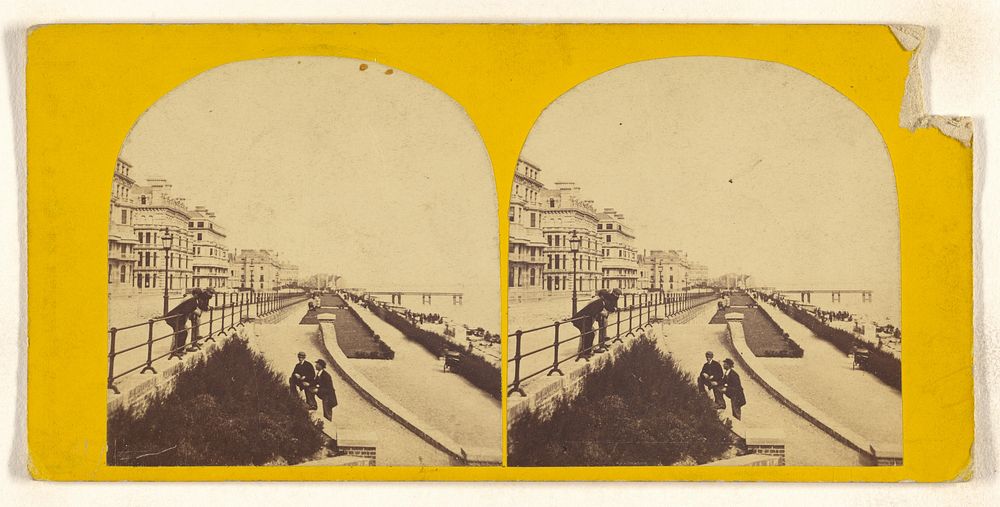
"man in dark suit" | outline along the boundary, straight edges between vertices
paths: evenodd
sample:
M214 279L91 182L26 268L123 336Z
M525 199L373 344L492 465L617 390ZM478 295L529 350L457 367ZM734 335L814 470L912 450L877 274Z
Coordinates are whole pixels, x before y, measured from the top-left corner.
M714 360L714 355L712 351L707 351L705 354L706 362L703 366L700 374L698 378L698 386L700 391L708 390L712 391L714 395L715 405L717 409L725 409L726 406L722 389L723 376L724 374L722 366L718 362Z
M723 377L723 389L725 393L730 399L733 417L739 421L741 418L741 409L746 403L744 392L742 386L740 377L733 368L734 363L732 359L727 358L723 362L723 368L724 372Z
M317 406L314 394L311 389L315 376L314 366L306 361L306 354L303 352L298 352L298 362L295 366L291 377L289 381L292 394L297 397L299 389L304 393L308 405L311 410L315 410Z
M616 309L617 296L612 296L606 291L598 291L598 297L590 302L572 316L572 323L581 333L578 351L579 357L589 361L594 351L594 322L600 322L602 313L608 311L609 308Z
M610 313L618 311L617 304L618 300L622 293L618 287L610 291L604 289L598 290L598 295L605 303L604 309L600 314L597 321L598 329L598 346L595 350L598 352L603 352L608 350L607 340L608 336L608 318Z
M187 341L188 330L193 328L190 324L197 325L200 314L209 310L209 301L214 294L214 290L209 288L205 290L196 287L192 292L191 296L183 301L164 315L165 321L174 331L174 337L171 349L174 355L183 356L185 352L184 347ZM197 340L197 330L194 329L195 335L192 339ZM193 350L193 346L187 350Z
M336 393L332 382L332 378L326 370L326 362L322 359L318 359L315 363L316 372L315 383L315 395L323 401L323 412L326 419L332 421L332 410L337 404Z

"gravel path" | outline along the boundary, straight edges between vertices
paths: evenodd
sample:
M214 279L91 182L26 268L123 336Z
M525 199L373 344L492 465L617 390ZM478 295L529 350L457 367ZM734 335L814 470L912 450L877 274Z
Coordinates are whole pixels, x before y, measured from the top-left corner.
M393 360L352 359L352 364L380 389L435 428L453 439L466 449L475 448L497 450L501 449L501 403L456 374L443 371L443 361L428 352L419 344L406 338L399 330L375 316L371 311L355 305L356 310L389 347L396 352Z
M341 377L332 368L328 368L332 375L339 402L333 413L333 422L339 430L356 430L375 433L377 437L377 466L448 466L450 462L449 456L431 445L370 404ZM308 361L313 361L318 358L325 358L329 365L333 360L322 351L317 325L298 325L299 321L307 309L303 302L278 323L258 325L256 334L251 332L254 347L268 359L274 369L284 377L289 377L296 361L297 351L306 351Z
M768 369L797 393L839 422L872 441L902 445L902 401L900 392L883 383L870 373L852 369L852 359L841 352L831 344L819 338L807 328L768 303L763 303L763 307L775 320L806 352L801 359L761 358Z

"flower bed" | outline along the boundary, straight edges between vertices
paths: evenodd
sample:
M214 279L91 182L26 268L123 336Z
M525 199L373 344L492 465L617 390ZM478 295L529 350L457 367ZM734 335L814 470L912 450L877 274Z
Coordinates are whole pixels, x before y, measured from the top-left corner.
M670 357L662 354L652 339L640 338L627 347L617 350L614 359L599 366L582 379L578 394L571 399L564 397L556 400L550 412L531 409L513 423L508 434L509 451L508 462L511 466L600 466L623 465L647 466L703 464L735 454L735 439L727 424L721 421L709 398L701 394L690 376L679 369Z
M179 373L172 393L153 395L143 412L133 408L119 408L109 414L107 464L113 466L176 466L293 464L308 460L323 452L326 439L319 423L313 421L302 401L290 392L286 379L274 372L263 357L252 351L244 340L234 337L207 359L201 360Z
M746 307L737 308L730 307L719 310L710 322L713 323L722 324L726 322L725 313L741 313L743 317L743 325L745 330L747 344L751 351L758 357L776 357L799 358L803 357L804 351L773 319L769 314L759 307Z

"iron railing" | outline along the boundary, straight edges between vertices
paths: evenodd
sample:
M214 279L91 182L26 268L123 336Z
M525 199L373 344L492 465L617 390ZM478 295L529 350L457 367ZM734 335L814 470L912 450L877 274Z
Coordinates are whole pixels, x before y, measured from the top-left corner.
M181 358L185 349L192 348L201 349L201 342L215 341L216 336L237 328L253 318L259 318L304 300L309 296L299 293L257 292L235 292L231 293L216 293L207 311L203 313L196 324L189 324L183 329L154 337L156 324L173 319L178 316L152 318L144 322L122 327L112 327L108 330L109 344L107 388L117 394L121 394L114 383L124 376L138 371L142 374L149 372L156 374L154 363L163 359ZM145 359L122 371L116 371L116 357L142 348L146 350ZM154 345L166 339L172 340L170 347L154 356ZM173 339L180 333L187 333L189 339L182 345L173 347ZM124 335L128 335L128 341L137 343L120 348L116 348ZM203 335L199 334L203 330L208 332Z
M572 337L561 337L560 332L563 325L572 324L587 317L563 319L547 325L527 330L518 330L508 336L508 345L513 340L514 354L506 363L513 364L513 379L508 385L507 396L516 393L526 396L521 386L526 381L546 372L548 377L554 374L564 375L559 366L569 361L588 360L593 353L607 351L611 343L622 343L624 337L634 336L636 332L657 322L719 298L716 293L666 292L662 291L620 295L618 309L590 332L597 338L594 344L585 348L579 343L577 353L560 358L560 346L572 341L581 340L588 332L580 332L574 327L570 328ZM522 360L552 349L553 358L551 364L526 374L522 374ZM551 343L527 352L522 352L522 341L527 334L552 332Z

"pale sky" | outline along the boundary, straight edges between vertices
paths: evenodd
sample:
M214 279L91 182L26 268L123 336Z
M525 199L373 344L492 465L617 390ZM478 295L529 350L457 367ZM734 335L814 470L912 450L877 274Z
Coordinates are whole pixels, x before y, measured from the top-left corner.
M541 167L542 182L575 181L582 187L584 197L594 199L597 207L617 207L635 228L638 249L683 249L714 272L741 271L755 275L757 283L786 288L891 289L898 294L899 270L898 212L894 176L888 153L875 126L857 106L824 83L800 71L774 63L729 58L689 57L640 62L614 69L575 87L546 108L529 136L521 156Z
M340 58L294 57L239 62L212 69L185 83L158 101L139 119L122 147L121 157L134 166L133 175L140 184L153 175L168 178L176 195L186 197L189 207L201 204L216 212L220 223L229 230L229 248L271 248L300 267L301 275L320 272L343 274L350 285L409 288L453 288L498 294L497 199L490 161L476 129L462 108L442 92L411 75L374 63Z

